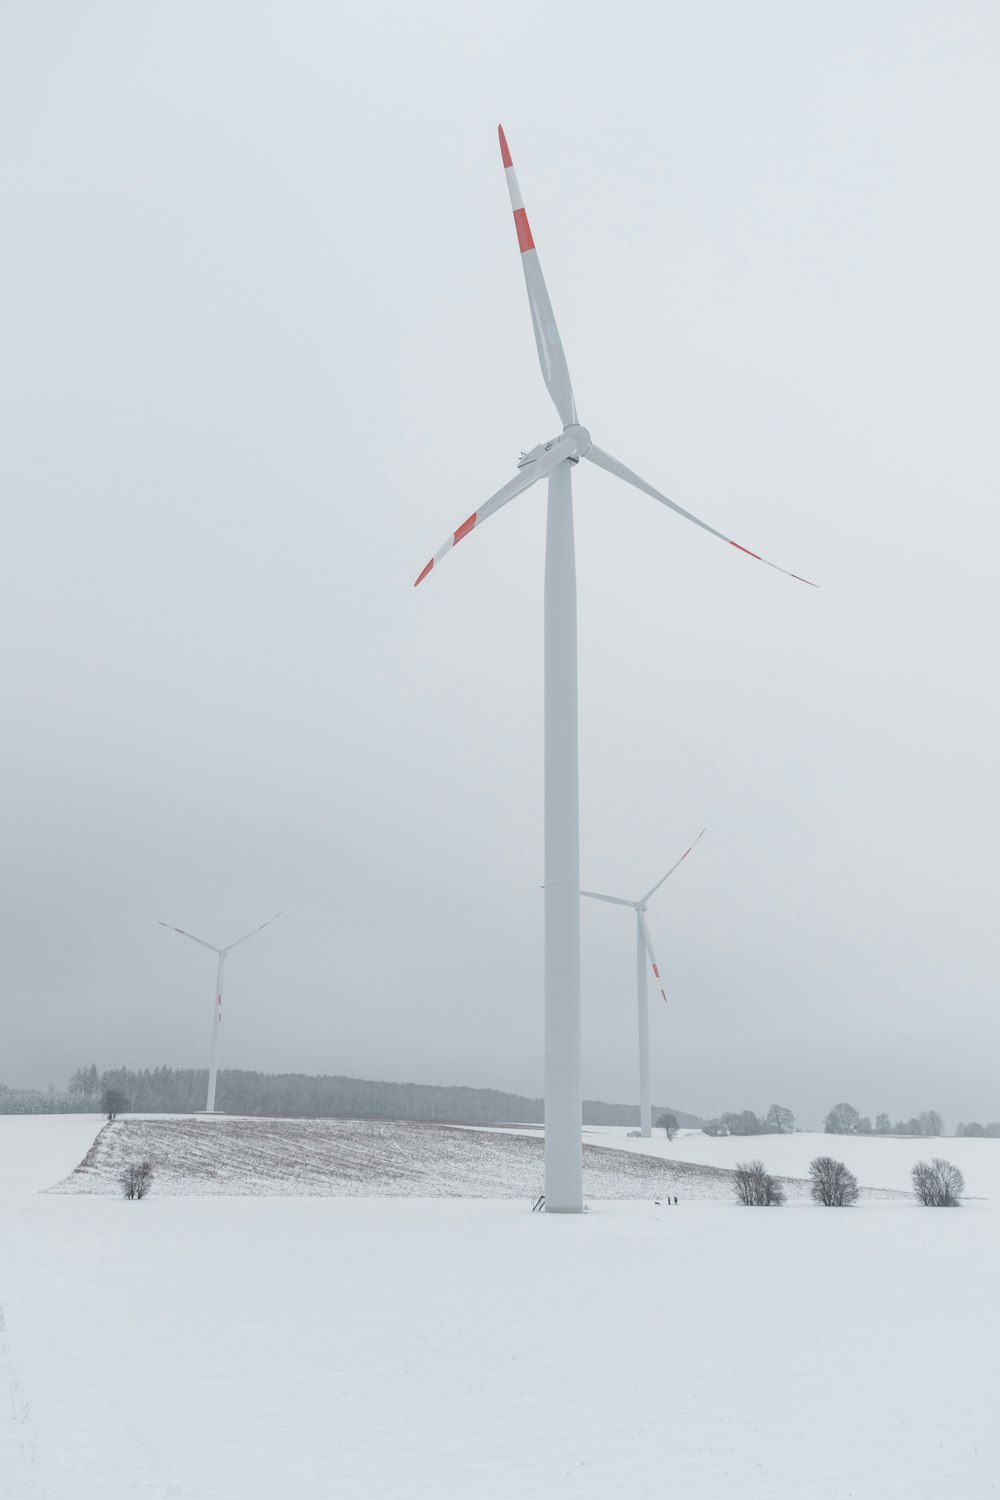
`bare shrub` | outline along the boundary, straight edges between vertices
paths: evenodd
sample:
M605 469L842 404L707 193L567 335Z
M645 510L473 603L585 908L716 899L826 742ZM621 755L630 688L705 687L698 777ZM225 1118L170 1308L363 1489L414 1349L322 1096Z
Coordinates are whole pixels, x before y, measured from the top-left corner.
M126 1162L119 1175L119 1180L125 1199L141 1199L149 1193L152 1184L154 1173L152 1162L147 1158L140 1161Z
M756 1160L737 1163L734 1174L734 1189L738 1201L746 1206L780 1206L785 1200L784 1190L779 1180L767 1172L762 1161Z
M953 1163L935 1157L930 1163L919 1161L912 1170L912 1178L915 1196L923 1206L959 1206L965 1187L963 1174Z
M810 1191L814 1201L825 1206L848 1206L857 1201L859 1194L857 1179L845 1164L827 1156L821 1156L814 1159L809 1165Z

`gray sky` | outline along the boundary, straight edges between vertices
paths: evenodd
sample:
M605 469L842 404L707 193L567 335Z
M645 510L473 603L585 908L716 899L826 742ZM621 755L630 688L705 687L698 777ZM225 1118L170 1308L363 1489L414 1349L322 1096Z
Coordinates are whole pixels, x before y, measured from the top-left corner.
M580 417L600 443L690 510L823 586L812 592L744 558L587 464L577 473L583 882L638 896L708 823L709 833L649 909L672 1004L653 1009L653 1096L704 1112L785 1102L808 1123L842 1097L866 1111L1000 1117L995 683L997 508L1000 14L994 4L381 4L6 4L0 12L0 139L4 547L0 551L3 699L1 1081L61 1085L76 1065L207 1065L213 958L156 926L159 917L224 943L282 907L284 916L230 959L222 1064L542 1090L541 637L544 493L540 485L475 534L415 594L411 581L448 532L513 473L518 452L559 431L537 362L496 137L504 122L571 368ZM583 912L585 1092L635 1098L634 943L630 914L594 904Z

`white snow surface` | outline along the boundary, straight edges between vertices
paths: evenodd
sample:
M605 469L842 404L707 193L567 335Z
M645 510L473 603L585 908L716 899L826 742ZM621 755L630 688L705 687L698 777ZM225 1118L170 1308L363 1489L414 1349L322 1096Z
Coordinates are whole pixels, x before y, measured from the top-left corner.
M53 1192L118 1195L120 1172L125 1161L148 1159L154 1168L156 1195L302 1196L536 1198L543 1184L543 1140L540 1132L475 1128L422 1122L358 1119L275 1119L251 1117L145 1116L123 1118L103 1127L82 1163ZM624 1131L597 1142L585 1141L583 1149L585 1196L605 1200L674 1197L732 1201L732 1167L672 1159L654 1143L632 1140ZM789 1199L808 1197L808 1184L804 1177L783 1177ZM882 1188L865 1189L865 1196L893 1196Z
M744 1137L709 1137L698 1131L682 1130L671 1143L660 1130L647 1140L630 1138L624 1127L585 1127L583 1140L596 1145L623 1147L647 1159L668 1159L680 1163L731 1169L739 1162L759 1157L772 1174L795 1179L807 1178L810 1161L823 1154L844 1162L864 1187L911 1193L911 1169L917 1161L943 1157L961 1167L969 1196L1000 1197L1000 1141L976 1138L843 1136L820 1133L798 1133Z
M262 1500L331 1497L598 1497L678 1495L679 1500L977 1500L1000 1490L997 1400L1000 1303L997 1290L999 1141L852 1142L820 1136L709 1143L689 1136L669 1147L728 1166L723 1145L783 1171L825 1150L844 1159L860 1144L869 1186L898 1187L902 1159L941 1154L959 1163L978 1196L957 1211L927 1211L902 1198L872 1199L843 1212L797 1202L766 1212L694 1197L668 1209L643 1200L595 1200L584 1217L531 1215L523 1200L409 1197L154 1195L139 1204L96 1193L41 1192L66 1176L86 1152L101 1122L92 1117L0 1118L0 1495L9 1500ZM619 1145L638 1157L652 1148L621 1133Z

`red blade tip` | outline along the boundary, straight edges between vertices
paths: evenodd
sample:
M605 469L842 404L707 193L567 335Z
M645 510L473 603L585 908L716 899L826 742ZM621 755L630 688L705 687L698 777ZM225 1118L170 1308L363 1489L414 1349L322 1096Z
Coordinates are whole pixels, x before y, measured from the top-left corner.
M414 587L418 586L432 569L433 567L433 559L423 569L416 580L415 579Z
M502 124L498 128L499 139L503 165L505 169L512 167L512 161Z

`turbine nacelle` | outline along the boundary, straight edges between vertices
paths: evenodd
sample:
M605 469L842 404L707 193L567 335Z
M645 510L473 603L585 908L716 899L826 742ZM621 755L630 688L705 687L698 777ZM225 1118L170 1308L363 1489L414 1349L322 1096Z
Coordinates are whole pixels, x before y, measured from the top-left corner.
M576 463L590 451L592 442L589 430L576 423L567 426L562 433L547 442L539 444L527 453L522 453L516 465L522 471L530 468L539 475L549 472L564 460Z

